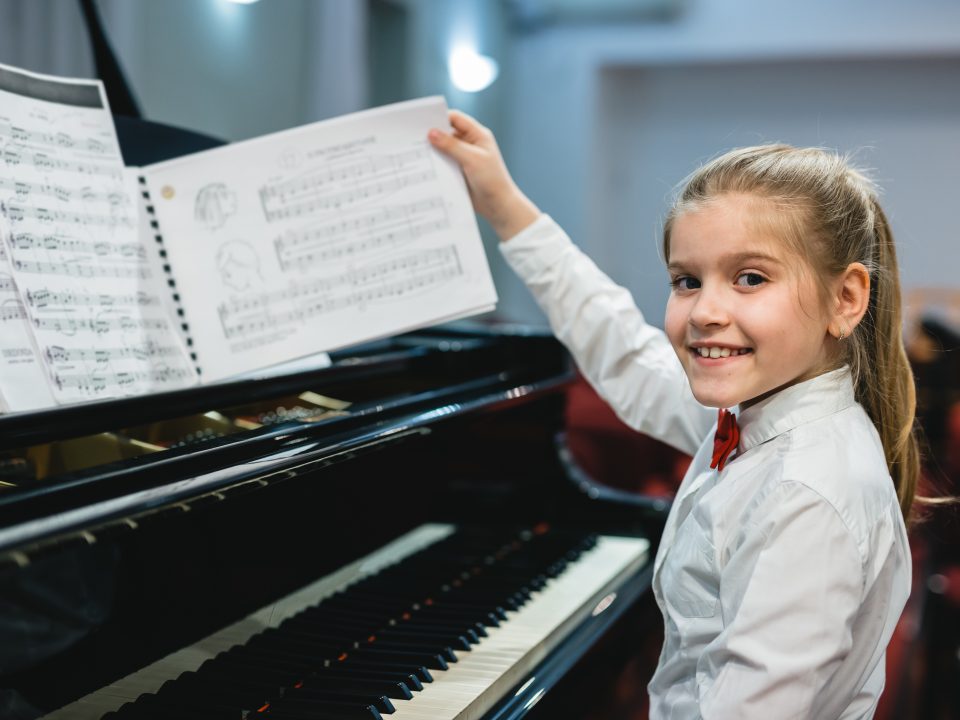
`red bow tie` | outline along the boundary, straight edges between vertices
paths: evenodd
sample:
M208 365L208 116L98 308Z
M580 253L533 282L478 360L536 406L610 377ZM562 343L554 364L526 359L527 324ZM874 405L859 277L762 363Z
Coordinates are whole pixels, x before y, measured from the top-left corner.
M740 434L735 415L724 409L719 409L718 414L718 423L714 441L714 447L710 467L722 471L730 455L737 447L739 440Z

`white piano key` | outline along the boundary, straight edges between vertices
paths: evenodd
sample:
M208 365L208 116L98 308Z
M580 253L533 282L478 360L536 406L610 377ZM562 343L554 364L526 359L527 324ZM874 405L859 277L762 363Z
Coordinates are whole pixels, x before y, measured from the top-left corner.
M482 717L495 704L593 611L597 604L608 592L645 563L648 547L646 540L631 538L601 537L596 546L567 567L563 574L549 583L519 610L508 613L508 621L497 628L488 628L488 636L470 651L457 653L459 661L446 671L434 671L434 681L411 700L395 702L397 712L389 716L393 720L472 720Z

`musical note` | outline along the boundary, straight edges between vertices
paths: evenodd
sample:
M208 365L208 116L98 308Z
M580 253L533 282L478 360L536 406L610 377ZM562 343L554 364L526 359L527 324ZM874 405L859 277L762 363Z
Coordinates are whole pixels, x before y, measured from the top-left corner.
M265 218L269 222L309 215L322 211L341 208L393 193L404 188L428 182L436 177L429 152L424 147L384 156L368 156L348 164L326 168L309 173L299 178L262 187L259 192Z
M133 278L148 279L153 275L147 266L137 265L95 264L60 262L38 262L14 260L13 265L18 272L24 273L58 275L80 278Z
M68 335L74 335L80 332L92 332L100 334L112 331L163 330L169 326L165 319L138 318L132 318L124 316L113 318L95 318L87 319L71 317L33 317L33 325L40 330L47 330Z
M0 122L0 137L8 137L18 143L29 143L52 146L58 148L79 149L99 155L116 154L116 149L98 138L79 138L62 131L52 133L20 127L7 122Z
M45 354L50 363L64 363L91 362L102 364L117 360L132 359L140 360L176 357L180 352L178 348L171 346L166 346L153 341L148 341L141 346L106 347L100 348L76 347L68 348L56 345L45 347Z
M34 195L52 197L64 203L68 203L78 196L88 202L101 202L116 206L126 206L131 204L130 197L125 193L117 191L105 192L98 191L89 186L76 189L71 189L61 184L45 183L31 183L0 176L0 190L11 192L21 199L25 199Z
M15 304L13 305L6 305L0 306L0 321L19 320L25 319L27 317L25 309L22 305Z
M393 299L438 285L463 273L455 245L416 252L302 284L297 284L271 293L251 294L218 305L218 313L225 338L230 338L274 330L279 327L302 322L312 317L350 307L362 307L368 304Z
M11 236L10 241L14 249L24 250L35 249L53 250L63 252L94 254L101 257L116 255L126 258L146 259L146 249L139 243L133 242L119 243L82 241L72 238L54 235L48 235L40 236L29 233L19 233Z
M87 293L67 291L55 292L44 289L38 290L27 290L26 295L27 303L32 307L39 308L51 306L62 305L92 307L125 307L132 306L147 307L160 305L160 298L142 291L132 294Z
M19 222L29 218L38 220L44 223L64 223L73 225L115 227L121 226L129 228L135 227L135 222L133 217L126 215L96 215L8 203L6 209L9 218L14 222Z
M281 268L286 271L294 268L304 270L312 266L338 260L356 258L367 253L400 246L407 242L449 227L449 222L443 201L437 197L393 207L381 208L369 214L344 219L338 222L300 231L290 231L275 240L274 245Z
M192 379L191 372L184 368L175 368L165 367L150 370L138 371L105 373L101 372L72 374L59 372L54 374L54 380L60 390L71 389L79 389L92 396L103 395L110 387L122 389L137 383L162 384Z

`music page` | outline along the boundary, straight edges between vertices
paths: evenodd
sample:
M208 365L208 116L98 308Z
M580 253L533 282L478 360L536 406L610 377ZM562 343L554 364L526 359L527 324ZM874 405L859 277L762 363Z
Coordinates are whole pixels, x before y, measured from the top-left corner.
M214 380L300 357L491 309L496 297L470 201L459 169L426 144L429 127L448 127L446 104L437 96L369 110L143 168L167 256L204 380Z
M0 213L0 411L11 412L30 410L53 406L55 402L47 383L46 374L33 343L31 330L23 304L18 294L6 251L6 243L10 232L4 217Z
M176 388L195 383L195 374L160 300L166 284L148 264L145 240L138 230L137 177L125 172L116 135L101 83L48 77L0 66L0 208L10 228L4 239L11 272L49 378L51 390L57 402L85 401Z

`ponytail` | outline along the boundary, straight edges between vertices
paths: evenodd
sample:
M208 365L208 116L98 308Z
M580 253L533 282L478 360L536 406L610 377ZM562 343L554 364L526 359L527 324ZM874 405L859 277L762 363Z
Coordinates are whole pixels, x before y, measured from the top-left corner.
M920 451L915 425L916 394L913 374L906 353L902 337L901 295L898 266L893 239L886 216L875 198L871 197L874 233L870 256L871 284L869 303L865 316L850 339L849 358L855 385L856 398L872 419L882 442L889 471L893 481L904 518L909 520L920 471Z

